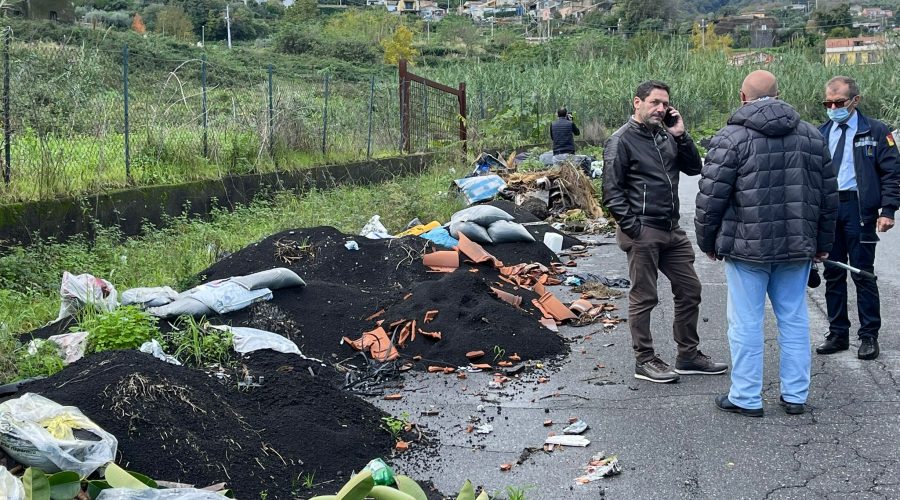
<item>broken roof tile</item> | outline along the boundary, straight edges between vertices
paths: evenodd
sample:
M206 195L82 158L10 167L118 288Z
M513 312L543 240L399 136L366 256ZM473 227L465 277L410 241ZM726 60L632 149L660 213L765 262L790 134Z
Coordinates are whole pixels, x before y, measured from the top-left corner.
M576 319L577 317L550 291L541 296L538 300L543 306L544 309L551 314L553 318L562 321Z
M522 297L493 287L489 288L493 294L498 298L503 301L515 307L519 307L522 301Z
M484 249L483 247L467 238L464 234L460 233L459 242L456 248L473 262L478 263L490 262L493 266L498 268L503 266L503 263Z
M423 323L427 323L433 320L438 315L439 311L437 310L430 310L426 312L424 316Z
M452 272L459 267L459 252L452 250L450 251L440 251L428 253L423 258L423 264L428 267L433 271L440 272Z

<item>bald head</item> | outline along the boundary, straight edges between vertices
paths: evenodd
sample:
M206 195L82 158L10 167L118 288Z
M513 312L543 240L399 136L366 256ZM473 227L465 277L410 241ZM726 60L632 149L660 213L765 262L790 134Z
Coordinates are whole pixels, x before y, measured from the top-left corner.
M758 70L750 73L744 80L741 87L742 100L745 102L753 101L765 97L774 97L778 96L778 85L776 77L770 72L763 70Z

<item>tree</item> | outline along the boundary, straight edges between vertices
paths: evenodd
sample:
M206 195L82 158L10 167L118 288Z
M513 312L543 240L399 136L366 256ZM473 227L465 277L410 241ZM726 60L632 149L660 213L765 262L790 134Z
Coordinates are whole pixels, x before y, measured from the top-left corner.
M135 14L132 21L132 28L136 33L141 34L146 33L146 27L140 14Z
M317 18L319 14L317 0L296 0L292 5L285 9L284 20L287 22L294 24L300 24L308 22Z
M348 9L340 13L330 16L325 24L323 32L325 36L336 41L345 41L350 40L370 43L376 45L380 44L384 39L390 36L403 21L402 17L390 13L385 9Z
M461 51L467 56L472 48L480 44L481 40L477 27L472 22L470 18L457 15L448 15L437 25L437 35L447 48Z
M417 50L412 47L413 32L405 26L402 25L397 28L392 36L383 40L381 44L384 49L384 60L386 64L394 65L398 64L401 59L406 59L411 65L419 54Z
M691 37L691 43L694 50L699 50L714 51L725 50L732 47L733 43L733 39L728 33L720 36L716 34L713 23L708 23L704 32L696 22L693 26Z
M193 25L183 9L179 6L168 6L158 11L156 22L156 31L166 35L185 40L189 40L193 39Z
M832 9L826 10L818 10L813 14L813 18L819 30L826 33L833 31L838 28L845 28L850 32L850 36L854 36L858 34L859 30L853 28L853 19L849 4L843 4ZM845 36L846 32L842 30L837 32Z
M668 19L674 19L676 12L674 0L624 0L622 4L625 29L632 32L640 30L643 23L645 29L655 26L665 26Z

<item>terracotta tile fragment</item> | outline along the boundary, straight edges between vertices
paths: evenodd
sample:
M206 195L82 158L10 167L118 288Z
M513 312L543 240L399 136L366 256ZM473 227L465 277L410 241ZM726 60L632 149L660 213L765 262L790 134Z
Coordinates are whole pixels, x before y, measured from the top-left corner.
M517 362L521 361L521 358L516 352L508 357L510 361Z
M543 422L543 426L547 427L552 426L553 422L552 419L548 419Z
M471 360L477 359L482 357L486 354L482 351L478 350L479 351L471 351L466 353L466 357Z
M589 301L582 299L577 299L570 304L569 309L579 314L585 313L593 309L593 305Z
M540 377L537 379L537 383L541 383L539 384L545 383L549 381L549 379L545 377Z
M392 329L393 329L397 326L402 324L406 322L406 320L404 319L400 319L389 324L389 328Z
M457 378L461 380L463 380L467 379L467 376L465 372L461 372L457 373Z
M426 254L423 258L423 264L428 267L433 271L440 272L452 272L459 267L459 253L454 250L449 251L439 251Z
M443 369L443 373L447 374L451 374L455 372L456 370L455 368L451 367L446 367Z
M504 472L510 471L512 467L512 464L506 463L500 465L500 470Z
M395 445L395 449L400 452L405 451L409 449L409 443L401 440L402 441L398 441Z
M499 361L497 364L501 367L509 367L513 365L513 363L509 361Z
M372 357L377 360L383 362L392 360L398 358L399 354L385 331L382 327L377 327L376 329L363 333L363 337L355 341L344 337L341 339L355 349L361 351L368 348Z
M490 288L493 295L494 295L501 300L515 307L519 307L522 301L522 297L493 287Z
M381 309L381 310L373 314L366 318L366 321L371 321L377 318L385 313L385 309Z
M474 430L474 425L470 424L466 427L465 432L468 433L472 433Z
M576 319L577 318L555 295L551 292L547 292L538 299L544 309L550 313L554 319L561 321Z
M483 370L491 370L492 368L493 367L489 364L483 363L479 364L472 364L472 367Z
M423 321L423 323L427 323L433 320L438 315L439 311L437 310L430 310L425 313L425 315Z
M568 422L570 424L572 424L579 420L579 419L580 418L572 416L574 417L569 417Z
M498 268L503 266L503 263L484 249L483 247L467 238L464 234L460 233L459 242L456 248L458 250L472 261L476 263L483 263L487 262Z
M401 400L402 398L402 394L398 393L393 393L395 394L389 394L384 396L383 399L385 400L392 401Z
M444 367L432 365L427 367L427 372L430 373L436 373L443 372L444 368Z
M421 329L418 329L418 331L421 335L437 340L441 340L442 336L441 332L439 331L432 332L428 331L425 331Z

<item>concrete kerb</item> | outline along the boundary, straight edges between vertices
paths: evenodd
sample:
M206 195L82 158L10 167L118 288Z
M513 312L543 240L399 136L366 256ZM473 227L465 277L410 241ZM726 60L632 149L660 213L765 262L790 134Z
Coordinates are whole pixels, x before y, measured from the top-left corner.
M362 185L375 184L401 176L413 175L423 172L439 154L424 153L405 156L339 165L324 166L309 169L234 176L174 185L149 186L115 191L100 194L12 204L0 206L0 243L4 246L33 244L36 240L51 238L57 241L65 241L75 235L85 234L92 239L96 227L118 227L127 237L139 234L143 225L148 222L158 227L164 224L166 218L185 214L191 217L205 217L214 209L232 210L237 206L249 203L257 197L284 191L302 193L311 189L328 189L343 185Z

